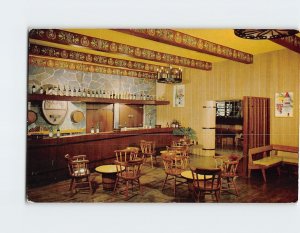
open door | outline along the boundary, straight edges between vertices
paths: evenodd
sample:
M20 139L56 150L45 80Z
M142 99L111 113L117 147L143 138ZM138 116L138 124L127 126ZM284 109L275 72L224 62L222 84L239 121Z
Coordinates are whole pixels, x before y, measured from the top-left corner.
M248 162L248 150L251 148L258 147L270 144L270 98L254 97L243 97L243 139L244 137L243 144L243 151L242 170L240 171L243 176L246 176L247 172Z

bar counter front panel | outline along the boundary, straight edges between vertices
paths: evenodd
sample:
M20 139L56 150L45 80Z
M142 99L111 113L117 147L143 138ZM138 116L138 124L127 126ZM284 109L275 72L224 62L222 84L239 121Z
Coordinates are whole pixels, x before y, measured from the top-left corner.
M95 134L91 134L71 136L65 136L58 138L52 138L38 139L28 138L27 143L27 186L33 186L41 184L49 183L60 180L66 179L68 175L67 163L64 157L68 153L70 156L86 154L90 162L90 169L92 173L96 167L106 162L104 161L115 157L114 150L119 149L123 149L129 146L139 146L141 140L147 140L156 141L156 148L162 148L172 143L172 140L176 140L177 136L172 135L173 128L154 128L152 129L140 129L117 132L106 132Z

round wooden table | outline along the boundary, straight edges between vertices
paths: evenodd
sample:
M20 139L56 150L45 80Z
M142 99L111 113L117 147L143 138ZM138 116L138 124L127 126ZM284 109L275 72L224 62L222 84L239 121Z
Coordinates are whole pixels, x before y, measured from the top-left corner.
M103 190L107 190L111 191L113 190L115 185L116 179L117 170L116 165L102 165L95 168L95 171L102 174L102 178ZM124 167L123 169L125 169Z
M191 170L188 170L181 172L181 176L187 180L189 192L190 190L192 193L193 189L193 179L192 172ZM204 175L198 175L198 179L201 180L205 179L204 178ZM207 179L212 178L209 176L207 176Z

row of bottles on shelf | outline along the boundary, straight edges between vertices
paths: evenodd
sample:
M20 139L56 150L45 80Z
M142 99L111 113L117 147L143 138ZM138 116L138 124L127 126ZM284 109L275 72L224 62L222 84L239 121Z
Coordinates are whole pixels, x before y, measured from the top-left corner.
M141 100L155 100L155 96L144 93L137 93L121 92L117 92L113 90L111 91L101 90L97 90L85 89L85 87L82 91L79 87L77 90L74 86L73 90L70 86L67 90L65 86L61 90L60 86L49 88L45 91L42 85L38 91L34 84L31 89L31 93L34 94L41 94L52 95L63 96L84 97L101 98L120 99Z

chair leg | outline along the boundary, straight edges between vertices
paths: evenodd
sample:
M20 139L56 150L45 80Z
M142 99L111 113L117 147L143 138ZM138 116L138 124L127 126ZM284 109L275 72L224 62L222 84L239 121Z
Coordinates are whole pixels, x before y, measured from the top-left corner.
M128 199L128 191L129 185L129 181L127 179L126 184L126 199Z
M230 186L230 177L227 177L226 181L227 179L227 189L228 189L232 188Z
M150 157L151 161L151 166L153 169L153 158L151 153Z
M261 169L264 181L265 183L266 181L266 176L265 169Z
M176 176L174 176L174 197L176 197Z
M139 177L137 180L140 193L143 195L143 191L141 187Z
M73 187L74 179L76 179L72 177L70 183L69 191L73 191Z
M239 194L236 184L234 177L233 180L232 180L235 191L237 196L239 196Z
M88 178L90 177L87 177L88 185L89 183L90 194L94 193L93 192L93 191L90 179Z
M218 201L218 196L217 191L214 191L215 196L217 203Z
M119 177L117 177L114 188L113 194L114 196L117 189L117 186L119 181Z
M166 176L166 177L163 184L162 190L162 192L164 188L167 181L168 175L167 173Z

